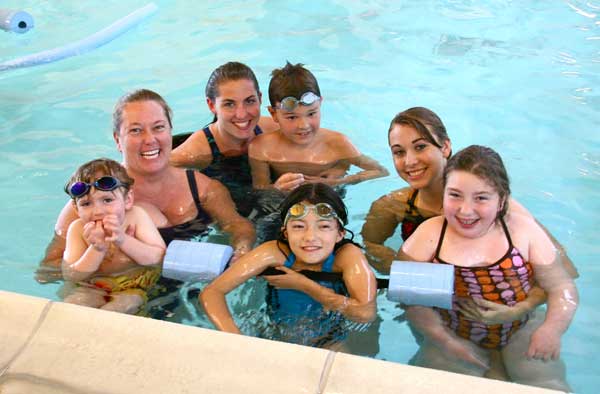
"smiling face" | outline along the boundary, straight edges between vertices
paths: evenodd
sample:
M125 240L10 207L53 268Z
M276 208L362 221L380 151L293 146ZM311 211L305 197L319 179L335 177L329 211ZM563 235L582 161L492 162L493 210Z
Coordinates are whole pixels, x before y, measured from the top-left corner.
M395 124L392 128L389 134L389 143L393 157L394 165L399 176L407 182L412 188L417 189L426 188L434 184L440 184L441 186L444 166L446 165L447 158L450 154L450 142L446 141L440 144L441 148L434 145L416 131L416 129L408 125L402 124Z
M118 132L113 133L118 149L123 155L124 166L132 173L153 174L168 168L172 144L171 128L164 110L159 103L152 101L137 101L128 103L123 107L120 126Z
M218 87L218 96L213 100L207 97L207 103L211 112L217 116L217 126L219 131L227 136L239 141L244 141L254 136L254 130L260 118L260 112L261 98L260 94L256 89L253 81L246 79L241 79L237 80L231 80L220 83Z
M287 111L283 109L276 109L269 106L269 112L271 113L273 120L279 124L281 132L291 143L299 145L309 145L314 139L320 127L320 122L321 114L320 109L322 98L312 104L307 106L303 105L299 105L292 111Z
M338 220L332 217L326 219L318 216L312 208L305 217L299 218L290 218L286 224L284 229L290 248L295 255L298 261L308 264L318 264L324 262L333 251L335 244L343 239L344 233L340 228ZM310 205L308 201L303 202Z
M484 179L467 171L453 171L448 174L444 191L443 211L448 223L459 235L469 238L477 238L486 234L493 225L497 218L503 203L496 189Z

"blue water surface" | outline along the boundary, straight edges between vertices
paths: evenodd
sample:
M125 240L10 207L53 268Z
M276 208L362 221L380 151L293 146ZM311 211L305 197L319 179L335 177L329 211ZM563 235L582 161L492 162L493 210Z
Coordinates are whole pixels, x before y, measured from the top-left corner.
M110 43L85 54L38 67L0 72L0 205L3 225L0 250L0 289L57 299L58 284L38 285L32 275L52 233L55 218L67 199L61 187L79 164L102 155L119 159L111 134L111 112L116 99L130 89L145 87L161 93L174 109L174 132L194 131L212 119L205 104L204 87L211 70L228 61L239 60L254 68L266 97L270 71L288 61L304 63L318 78L324 99L322 125L347 133L363 153L379 159L393 175L350 187L346 198L351 216L350 228L358 234L371 202L387 192L405 185L395 174L386 140L389 121L397 112L416 105L433 109L445 121L455 151L473 143L492 146L501 153L510 172L513 193L564 245L579 269L580 308L570 329L563 337L563 352L570 382L577 393L594 393L600 381L597 376L600 316L594 301L600 299L599 239L596 232L600 221L600 1L425 0L421 1L260 1L178 2L157 0L158 13ZM148 3L140 0L118 0L72 2L5 0L1 7L24 9L35 17L35 28L22 36L0 31L0 62L71 43L85 37ZM393 319L402 312L381 295L378 300L382 323L377 358L406 363L417 347L406 325Z

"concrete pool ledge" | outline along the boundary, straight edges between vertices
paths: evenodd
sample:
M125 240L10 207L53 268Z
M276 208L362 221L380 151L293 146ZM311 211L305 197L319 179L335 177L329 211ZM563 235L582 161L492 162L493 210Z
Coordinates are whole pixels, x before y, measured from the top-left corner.
M550 390L477 378L301 346L225 333L178 324L77 306L0 290L0 393L9 394L42 392L47 393L325 393L463 393L467 392L502 393L557 393Z

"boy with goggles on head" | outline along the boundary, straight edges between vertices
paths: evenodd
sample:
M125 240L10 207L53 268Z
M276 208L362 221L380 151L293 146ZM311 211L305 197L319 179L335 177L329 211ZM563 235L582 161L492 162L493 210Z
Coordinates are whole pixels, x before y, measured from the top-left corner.
M62 266L63 276L67 282L64 302L126 313L137 313L147 298L146 292L160 277L160 264L165 252L165 244L150 217L142 208L133 205L132 179L120 164L110 159L97 159L84 164L78 169L65 186L65 192L70 196L79 216L68 228Z
M269 283L266 299L266 314L274 325L270 339L318 347L340 346L350 330L343 323L343 318L359 323L370 323L376 316L376 283L374 275L361 249L346 237L347 210L340 196L330 187L321 183L303 185L290 192L280 207L280 219L283 224L278 239L266 242L244 255L202 291L199 301L218 330L234 333L240 333L224 299L226 294L253 277L260 275ZM340 273L341 280L333 282L315 281L299 273L304 270ZM281 271L281 275L261 275L269 266Z
M322 96L316 79L312 73L300 64L293 65L288 62L283 68L273 70L269 88L270 105L268 109L273 119L279 126L279 130L258 136L250 143L248 152L252 171L253 187L261 189L274 188L284 192L288 192L305 183L321 182L332 186L357 183L366 180L384 176L388 174L387 170L376 161L362 154L345 135L335 131L320 128ZM363 170L350 176L346 174L352 164Z

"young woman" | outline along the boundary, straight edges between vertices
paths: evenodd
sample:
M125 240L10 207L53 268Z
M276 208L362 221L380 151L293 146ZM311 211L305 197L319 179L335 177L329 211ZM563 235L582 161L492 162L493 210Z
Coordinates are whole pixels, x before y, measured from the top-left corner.
M462 150L447 163L443 177L443 215L424 221L402 247L401 252L406 259L453 265L455 274L455 297L453 310L434 309L416 306L407 307L407 315L414 328L425 337L413 362L417 365L480 376L486 374L493 352L500 352L509 378L516 382L565 391L570 391L565 379L564 365L559 360L561 336L569 326L578 304L578 297L574 282L559 260L557 252L548 236L531 217L508 209L510 194L509 180L500 156L492 149L475 145ZM528 298L535 280L548 295L548 307L545 321L540 325L529 322L530 312L502 324L490 324L477 318L468 305L458 306L469 300L483 300L511 308Z
M291 342L315 346L331 346L342 341L347 333L342 324L341 316L356 322L367 323L374 319L376 311L376 284L374 276L361 249L345 238L347 219L346 208L338 194L330 186L316 183L302 185L290 193L282 204L280 213L283 225L279 239L264 243L245 255L205 288L198 300L217 329L233 333L241 333L228 309L225 299L226 294L249 279L261 274L267 267L274 267L282 274L263 276L268 282L267 311L279 334L275 337ZM316 282L297 272L302 270L322 272L341 272L342 282Z
M209 77L205 91L207 104L214 117L212 123L188 136L171 154L171 162L174 166L201 169L203 173L223 183L230 191L240 213L246 217L252 209L252 203L248 201L252 181L247 153L249 144L255 136L275 130L278 126L268 117L260 117L260 109L262 96L256 76L247 65L237 62L229 62L216 68Z

